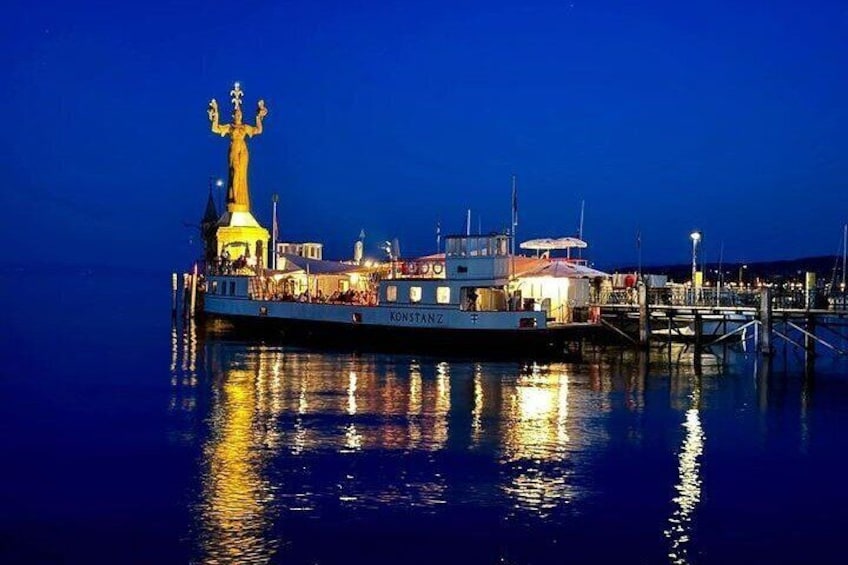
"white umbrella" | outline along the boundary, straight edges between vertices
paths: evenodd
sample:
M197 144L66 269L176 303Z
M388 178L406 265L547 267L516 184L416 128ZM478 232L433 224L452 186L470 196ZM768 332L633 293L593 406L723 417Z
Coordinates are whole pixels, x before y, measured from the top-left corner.
M519 247L523 249L540 250L562 249L579 248L585 248L589 245L584 241L574 237L563 237L555 239L549 238L544 238L529 240L521 243Z

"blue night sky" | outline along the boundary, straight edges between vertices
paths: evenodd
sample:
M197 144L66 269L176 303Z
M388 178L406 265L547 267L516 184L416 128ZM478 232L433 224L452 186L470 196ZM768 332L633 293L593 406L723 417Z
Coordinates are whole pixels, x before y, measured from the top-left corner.
M725 262L837 253L848 209L848 5L844 2L639 1L485 2L273 2L248 0L239 2L25 2L6 9L0 24L6 123L18 125L1 138L3 236L11 262L128 265L150 260L163 269L185 268L194 255L189 239L205 205L209 175L226 176L227 140L211 134L205 108L214 96L229 122L228 92L236 79L243 84L247 120L252 123L257 100L264 97L269 110L264 134L250 141L250 187L255 216L269 226L271 193L279 192L282 239L323 241L329 258L347 258L361 227L367 232L366 251L375 256L377 241L398 236L404 256L434 252L437 217L444 233L463 231L468 206L485 231L506 229L510 213L510 175L519 177L519 239L576 234L583 199L589 255L601 267L636 262L635 233L641 228L644 263L685 262L691 257L690 230L703 230L705 259L716 261L723 241Z

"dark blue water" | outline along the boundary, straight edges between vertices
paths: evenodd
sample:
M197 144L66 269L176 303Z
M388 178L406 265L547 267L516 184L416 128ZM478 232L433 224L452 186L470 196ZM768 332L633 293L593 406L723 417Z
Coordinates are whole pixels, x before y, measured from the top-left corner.
M422 357L313 352L235 340L215 327L171 327L167 275L75 273L71 275L18 273L0 278L3 317L0 380L0 562L217 563L619 563L842 562L848 513L848 374L844 361L824 357L811 374L789 354L768 368L739 352L695 363L690 352L674 350L672 366L663 352L646 361L633 354L610 351L591 355L581 364L478 362Z

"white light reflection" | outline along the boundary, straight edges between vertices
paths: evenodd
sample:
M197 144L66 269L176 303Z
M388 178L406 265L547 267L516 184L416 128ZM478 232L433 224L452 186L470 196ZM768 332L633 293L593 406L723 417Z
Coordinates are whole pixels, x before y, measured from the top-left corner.
M174 375L177 367L177 365L179 346L178 337L176 324L174 323L171 328L171 356L170 371L172 375ZM172 385L176 384L175 375L172 379Z
M684 426L686 433L679 457L678 473L680 478L675 488L678 494L672 499L676 507L669 521L669 528L664 532L671 544L669 555L670 562L676 564L689 564L688 546L691 541L692 516L701 497L702 480L700 474L700 463L699 458L703 452L705 436L701 424L698 407L700 403L700 388L697 384L690 396L692 407L687 411Z
M362 447L363 439L362 435L358 433L355 423L351 422L345 428L345 451L359 451ZM357 382L357 373L354 371L350 371L348 376L347 399L347 414L353 417L357 412L357 402L356 398Z
M348 381L347 396L348 394L347 410L347 414L352 416L356 414L357 410L356 392L357 386L357 377L356 372L350 370Z

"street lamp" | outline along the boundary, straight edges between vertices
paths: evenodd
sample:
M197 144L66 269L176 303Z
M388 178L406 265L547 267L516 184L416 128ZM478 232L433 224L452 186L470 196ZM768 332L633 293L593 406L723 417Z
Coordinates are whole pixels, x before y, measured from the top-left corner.
M741 288L743 281L743 270L748 269L748 264L744 264L740 266L738 274L738 283Z
M697 246L699 242L702 238L702 234L699 230L695 230L691 232L690 237L692 241L692 284L694 288L697 269Z

